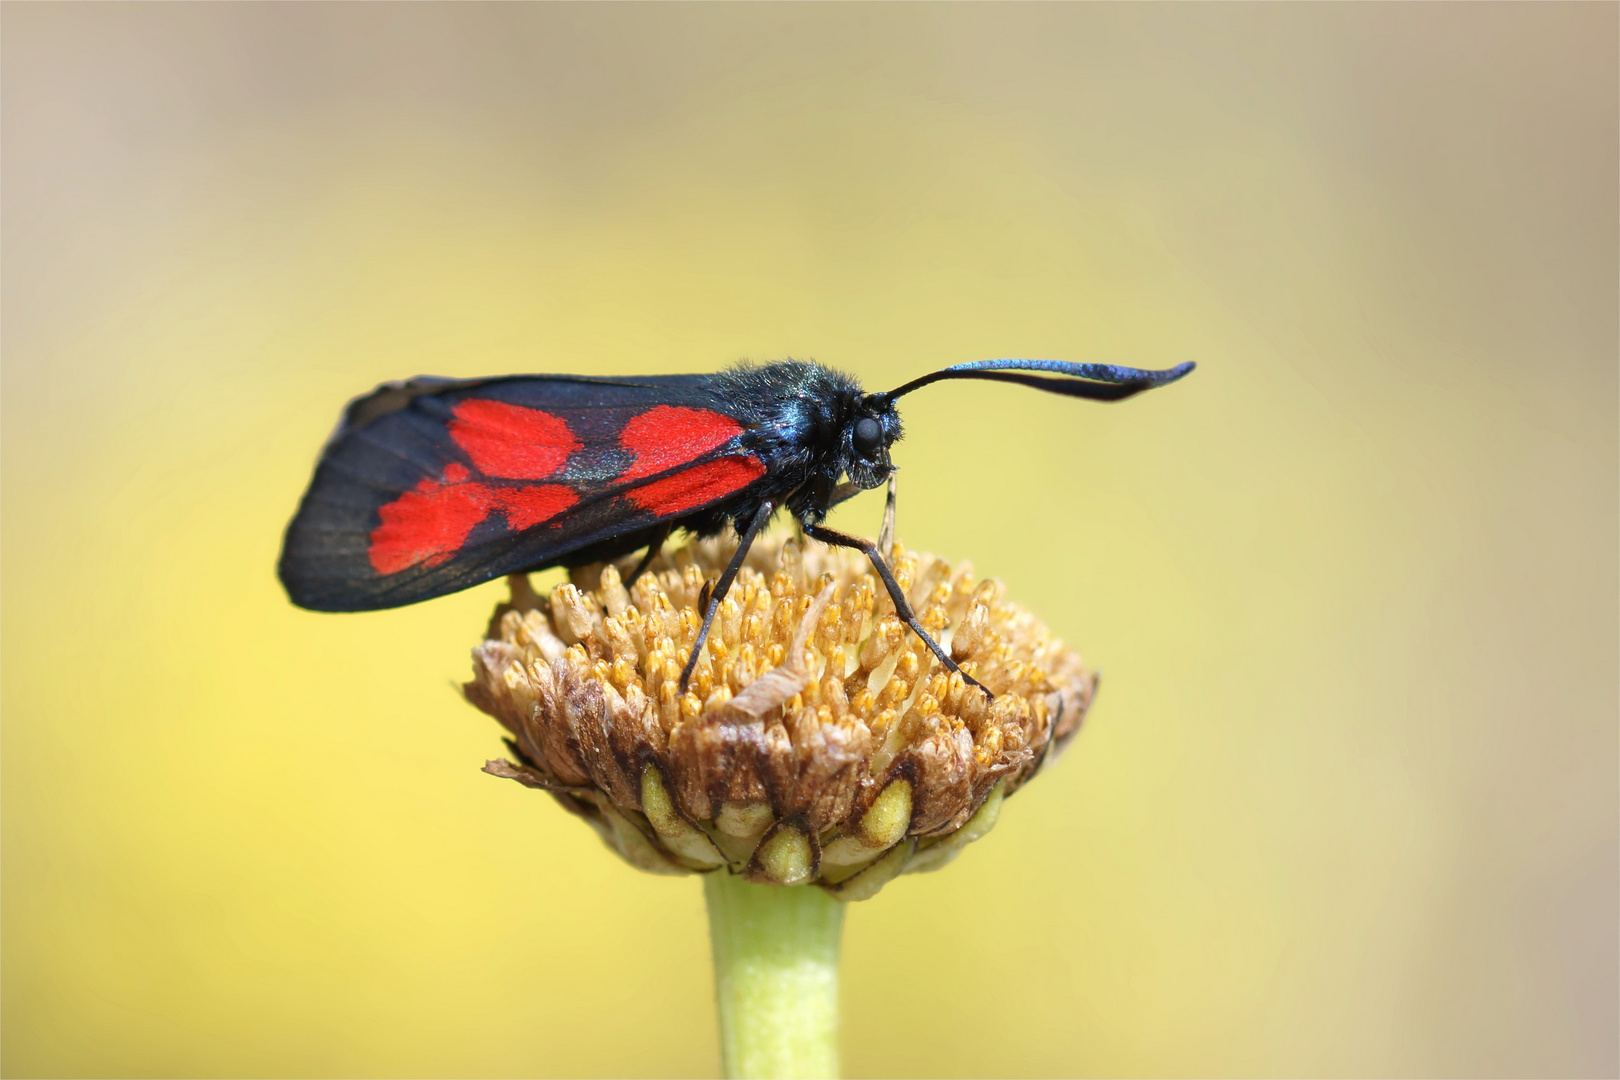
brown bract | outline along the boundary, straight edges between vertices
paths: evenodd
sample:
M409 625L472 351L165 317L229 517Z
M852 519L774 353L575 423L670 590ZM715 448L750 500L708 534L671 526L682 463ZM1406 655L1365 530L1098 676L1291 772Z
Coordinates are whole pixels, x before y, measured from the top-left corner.
M894 547L894 572L923 623L958 663L995 693L993 701L944 667L901 622L864 556L776 535L758 541L722 606L687 693L679 692L678 678L701 621L700 598L735 550L735 539L695 542L661 558L627 591L616 565L585 567L543 599L514 576L512 601L497 608L486 640L473 651L475 678L463 687L468 700L506 726L516 761L490 761L485 771L546 790L595 827L611 848L640 869L666 873L728 871L783 885L814 883L843 899L868 898L898 873L937 869L993 826L1003 800L1035 774L1076 733L1095 693L1096 677L1029 612L1005 600L1000 582L975 579L971 567Z

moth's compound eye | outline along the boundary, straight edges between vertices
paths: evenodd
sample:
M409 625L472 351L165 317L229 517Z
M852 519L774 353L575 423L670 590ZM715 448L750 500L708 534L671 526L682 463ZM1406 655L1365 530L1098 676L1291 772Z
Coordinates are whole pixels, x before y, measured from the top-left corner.
M857 421L853 430L853 446L857 454L864 458L874 457L882 448L882 427L875 419L864 417Z

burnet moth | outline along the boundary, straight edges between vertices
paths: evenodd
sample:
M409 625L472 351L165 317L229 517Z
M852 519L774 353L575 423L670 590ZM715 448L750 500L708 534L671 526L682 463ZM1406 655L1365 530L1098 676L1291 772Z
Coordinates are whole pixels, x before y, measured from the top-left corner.
M809 538L863 551L886 586L898 614L951 672L961 670L916 619L885 558L893 527L894 489L889 449L903 434L896 399L933 382L963 378L1007 382L1072 397L1113 402L1178 379L1194 368L1190 362L1162 371L1045 360L1002 359L953 365L883 393L866 393L853 378L816 363L795 361L739 366L714 374L614 378L565 375L525 375L466 380L426 377L385 384L351 402L320 456L313 479L285 536L278 573L293 603L310 610L340 612L386 609L439 597L512 573L606 561L647 549L627 584L647 567L673 529L708 537L730 525L741 539L736 553L709 593L705 616L680 682L688 682L718 610L758 533L785 506ZM856 493L889 484L881 545L824 526L829 510Z

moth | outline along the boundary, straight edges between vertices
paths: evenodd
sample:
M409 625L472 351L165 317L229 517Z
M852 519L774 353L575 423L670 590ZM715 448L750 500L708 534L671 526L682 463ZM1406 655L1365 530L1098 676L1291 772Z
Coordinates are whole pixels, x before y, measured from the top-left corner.
M961 670L918 621L886 562L886 546L826 527L828 511L854 494L889 484L883 539L892 536L895 470L889 450L903 433L897 400L933 382L967 379L1005 382L1075 398L1114 402L1183 377L1194 363L1156 371L1089 363L1003 358L952 365L881 393L867 393L854 378L818 363L798 361L740 365L717 373L614 378L570 375L522 375L462 380L426 376L385 384L350 402L319 458L312 480L286 533L279 563L279 577L295 605L316 611L349 612L398 607L453 593L507 574L613 560L646 549L626 585L646 569L674 529L711 537L730 525L741 540L735 554L709 591L703 621L680 682L687 685L715 616L757 535L785 507L809 538L863 552L885 585L897 613L951 672Z

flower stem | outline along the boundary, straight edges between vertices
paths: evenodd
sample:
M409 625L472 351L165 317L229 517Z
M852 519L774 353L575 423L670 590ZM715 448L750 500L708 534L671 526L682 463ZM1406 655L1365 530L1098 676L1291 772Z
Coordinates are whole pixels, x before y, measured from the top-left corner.
M724 1072L729 1079L838 1077L838 967L845 906L813 886L787 887L755 884L721 870L704 875L704 887L709 917Z

